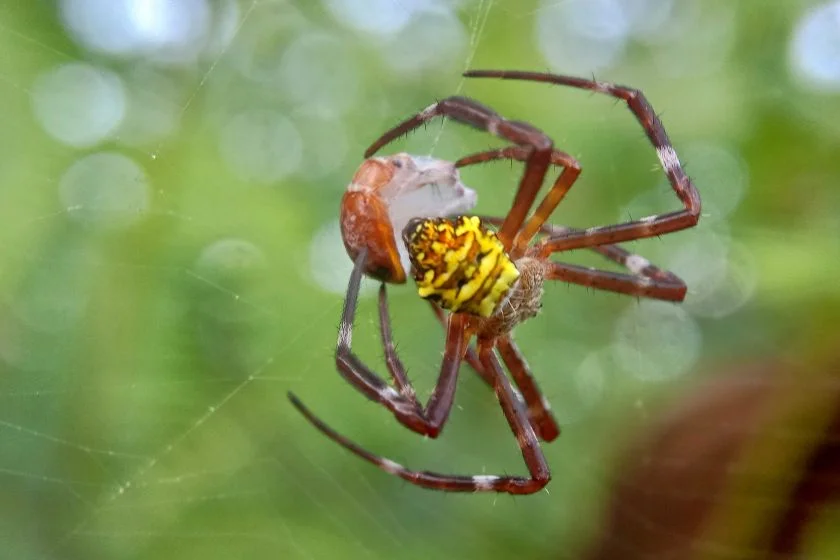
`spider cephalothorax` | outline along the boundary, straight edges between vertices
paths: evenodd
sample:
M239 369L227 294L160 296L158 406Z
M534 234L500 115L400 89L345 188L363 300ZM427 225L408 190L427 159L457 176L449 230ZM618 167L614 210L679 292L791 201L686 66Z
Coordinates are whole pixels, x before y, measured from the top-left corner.
M408 220L419 213L426 216L443 216L463 212L473 207L476 201L476 193L464 185L454 164L443 160L400 153L392 156L367 158L359 168L345 191L340 208L340 225L346 250L354 261L362 249L368 249L368 255L365 273L384 282L403 283L406 279L407 254L397 235Z
M493 389L521 450L529 475L455 475L413 470L364 449L324 423L290 393L291 402L326 436L385 471L421 487L447 491L484 491L528 494L540 490L550 481L550 472L538 440L552 441L560 430L512 336L513 328L539 311L544 282L556 280L629 295L678 302L686 296L686 285L676 276L621 248L617 243L661 235L695 226L700 214L700 195L684 172L658 117L639 90L581 78L532 72L498 71L469 71L464 76L523 80L566 85L623 100L642 126L683 209L613 225L577 229L548 225L547 221L582 171L576 159L554 148L552 140L537 127L507 119L470 98L449 97L426 108L384 133L372 144L342 203L342 233L347 250L354 262L339 330L335 364L343 377L367 397L387 408L401 424L420 434L437 437L452 410L460 363L466 359ZM387 366L393 386L375 374L351 351L351 337L361 277L367 275L398 284L407 278L406 256L410 258L419 294L430 302L446 328L446 337L439 378L425 407L421 404L394 347L384 282L379 291L380 328ZM383 146L440 115L495 135L512 144L463 157L454 163L400 154L386 158L371 157ZM502 159L524 162L524 170L510 210L504 218L438 217L462 213L476 201L460 183L457 168ZM551 255L587 247L629 270L627 274L553 261ZM404 203L421 188L438 181L448 197L425 204ZM531 212L550 166L562 167L550 190ZM513 387L502 369L503 362L517 388ZM405 223L402 244L395 235L402 227ZM499 227L494 233L486 224Z

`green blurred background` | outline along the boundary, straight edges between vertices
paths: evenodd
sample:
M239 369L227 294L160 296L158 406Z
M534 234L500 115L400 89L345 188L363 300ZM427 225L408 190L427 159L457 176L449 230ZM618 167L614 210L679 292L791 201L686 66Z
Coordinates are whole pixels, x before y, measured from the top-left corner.
M837 344L840 305L840 2L409 0L283 2L278 0L16 0L0 6L0 302L0 555L4 558L442 558L577 557L596 527L620 452L639 425L666 409L673 395L733 364L779 356L805 363ZM381 131L437 99L457 93L477 98L507 116L535 123L583 163L584 174L554 218L556 223L585 227L679 208L648 143L629 111L607 98L545 85L461 79L465 68L534 69L588 75L641 88L661 115L677 151L704 198L704 216L696 229L628 246L686 279L691 293L681 307L556 284L548 287L542 315L517 330L518 340L564 427L561 438L544 448L555 477L546 491L533 496L449 495L414 488L358 460L316 433L290 406L284 394L292 389L330 424L370 449L415 468L461 473L524 472L518 450L493 396L465 365L450 423L439 441L418 439L344 383L335 372L333 352L349 264L337 232L337 204L366 147ZM437 374L443 335L410 285L391 289L395 339L421 395L427 395ZM493 138L451 123L435 122L392 148L451 159L498 144ZM505 213L520 170L502 163L465 170L463 179L479 192L479 213ZM362 358L383 374L371 282L361 305L354 342ZM605 266L586 254L570 260Z

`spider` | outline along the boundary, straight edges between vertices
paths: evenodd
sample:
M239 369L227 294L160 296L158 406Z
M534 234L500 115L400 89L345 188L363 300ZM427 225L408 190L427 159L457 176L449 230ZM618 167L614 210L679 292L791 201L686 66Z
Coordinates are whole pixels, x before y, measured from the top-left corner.
M354 262L340 324L336 353L337 368L344 378L366 396L389 409L400 423L419 434L437 438L452 409L460 364L465 358L492 388L521 450L529 476L487 475L455 475L413 470L367 450L332 429L289 392L291 403L322 433L362 459L417 486L444 491L530 494L541 490L550 480L550 470L538 440L552 441L560 430L511 334L517 325L538 313L545 281L556 280L629 295L676 302L683 301L687 290L683 280L614 244L692 228L698 222L701 206L699 194L685 173L656 113L640 91L615 84L567 76L523 71L471 70L464 77L523 80L570 86L603 94L625 101L654 147L662 167L683 209L626 222L582 230L545 224L581 173L580 164L571 156L554 148L551 138L529 123L509 120L468 97L450 97L433 104L384 133L365 151L365 158L341 204L344 243ZM415 182L424 175L420 167L434 168L445 185L458 187L458 168L501 159L522 161L525 167L510 210L504 218L482 218L474 216L428 217L418 211L401 230L420 296L428 299L445 328L445 346L439 378L425 407L419 402L393 344L384 282L403 283L407 275L398 253L400 244L386 210L395 195L386 193L406 167L413 168ZM438 116L478 128L512 144L464 157L453 163L401 154L384 159L372 156L385 145ZM360 281L366 274L380 279L379 318L386 365L395 387L385 382L355 356L350 347ZM626 274L552 261L551 254L588 248L629 269ZM551 165L563 169L533 213L529 214ZM349 199L362 190L369 201L359 205ZM518 389L513 388L501 365L503 361Z

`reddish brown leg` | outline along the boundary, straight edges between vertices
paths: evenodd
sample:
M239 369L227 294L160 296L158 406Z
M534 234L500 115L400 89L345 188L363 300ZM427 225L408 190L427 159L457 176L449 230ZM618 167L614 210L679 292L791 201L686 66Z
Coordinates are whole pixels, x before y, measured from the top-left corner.
M591 247L589 249L598 253L610 260L629 269L634 274L639 274L657 280L661 280L672 285L684 285L683 281L672 272L660 269L641 256L629 252L617 245L603 245ZM568 231L571 229L558 226L551 226L550 229L556 232Z
M630 268L632 272L643 276L619 275L603 271L610 281L606 281L598 275L599 271L589 275L574 274L577 270L586 271L590 270L568 265L570 270L562 280L608 290L673 300L685 291L685 286L676 276L655 267L642 257L630 253L619 247L609 245L591 248L613 261ZM551 441L559 435L559 428L526 363L511 339L511 346L502 352L503 342L499 343L500 353L527 405L530 421L543 441ZM552 150L551 164L563 167L563 170L533 216L527 222L523 231L529 227L537 228L525 238L518 235L515 242L515 248L524 239L525 245L537 233L548 235L574 231L567 228L545 224L547 219L565 195L580 173L580 166L574 158L558 150ZM527 150L518 146L508 146L465 156L456 162L456 168L503 159L526 161L528 154ZM478 364L477 355L470 346L466 355L468 362L491 387L491 377ZM481 220L498 225L504 223L502 218L481 216ZM442 310L432 303L433 310L443 323L444 317ZM520 251L525 252L526 246L522 245ZM557 265L561 270L566 265Z
M617 225L588 228L583 231L572 231L544 239L536 255L546 257L554 252L614 243L655 236L688 228L696 225L700 215L701 205L699 194L683 170L676 153L660 121L652 107L641 92L635 89L603 82L573 77L534 72L478 70L465 72L466 77L483 77L532 81L563 85L605 94L618 99L624 100L641 125L656 150L657 155L673 189L684 206L683 210L651 216Z
M631 272L657 280L661 280L670 285L683 285L682 281L673 273L659 269L643 257L629 252L617 245L607 244L587 247L610 260L628 268ZM508 159L523 161L524 151L518 147L509 147L476 153L462 158L456 162L456 166L461 167L502 159ZM572 233L583 233L584 230L549 224L542 222L537 233L549 236L558 237ZM555 150L552 154L552 164L563 166L566 157L570 159L569 165L577 165L576 161L565 153ZM499 226L503 223L503 218L491 216L480 216L481 220ZM553 190L562 181L560 176L554 183ZM562 186L559 190L564 194L568 191L562 191ZM544 199L540 206L546 203Z
M379 290L378 301L380 331L386 366L400 394L405 397L416 401L416 396L414 388L407 376L406 370L397 353L390 326L390 316L388 307L386 285L382 283Z
M516 235L510 254L514 260L523 255L534 236L538 233L577 179L581 172L581 168L579 162L567 153L555 149L551 151L550 164L564 168L551 188L534 212ZM519 146L510 146L478 153L460 158L455 164L457 168L501 159L509 159L523 162L528 160L529 151Z
M517 440L530 475L529 477L519 477L501 476L487 482L487 491L506 492L513 494L529 494L539 491L550 481L550 471L536 435L521 402L515 396L507 378L494 358L492 342L480 342L478 346L478 353L481 362L487 370L493 373L495 380L495 391L509 425Z
M512 341L509 342L520 361L513 361L501 351L501 340L500 342L500 353L508 369L510 370L516 386L513 390L516 397L525 403L531 425L543 441L553 441L559 434L559 427L550 411L548 403L543 399L540 391L526 363ZM477 350L470 344L465 355L465 359L469 364L488 385L492 390L494 386L494 377L486 370L479 360ZM442 325L446 326L446 315L436 304L430 302L431 308Z
M353 326L361 279L364 273L368 255L367 248L358 253L350 279L341 320L336 351L336 364L338 370L345 380L370 399L381 404L390 410L401 424L420 434L436 437L444 425L452 408L459 368L468 342L466 338L466 317L454 314L448 322L444 354L438 380L426 407L422 408L396 354L391 338L386 295L381 291L380 304L380 318L386 319L381 326L388 367L400 391L395 390L372 371L352 352L351 346ZM289 393L290 400L303 412L298 399Z
M516 385L521 392L527 407L528 415L538 434L543 441L550 442L557 438L561 432L559 426L551 411L550 406L540 389L524 357L510 335L497 340L497 347L500 354Z
M493 386L493 378L489 373L485 372L478 358L478 355L473 345L471 343L467 348L464 358L467 362L485 381L488 385ZM436 303L429 301L431 308L441 325L445 328L447 323L447 316L443 311Z
M687 289L685 284L678 278L671 279L655 278L641 274L629 274L617 273L564 263L551 262L547 264L547 279L558 280L603 290L635 296L678 302L682 301L685 297Z
M530 421L543 441L553 441L559 434L559 427L539 389L524 359L509 337L499 341L499 351L526 403ZM580 174L581 169L577 160L568 154L558 150L551 150L550 164L564 168L534 213L515 237L511 257L515 259L524 253L530 240L543 226L547 219L569 190ZM519 161L527 161L529 151L520 146L510 146L473 154L460 158L455 164L457 168L502 159L509 159ZM481 218L495 224L504 223L502 218ZM489 384L489 379L486 373L476 369Z
M630 270L632 274L622 274L563 263L549 262L551 269L547 273L551 278L603 290L668 301L683 301L687 289L684 282L672 272L660 269L641 256L629 252L617 245L604 245L587 248ZM543 225L539 232L548 235L580 231L562 226ZM480 220L493 224L501 223L501 218L489 216L480 216Z
M520 448L529 473L529 477L489 475L454 475L411 470L391 460L372 453L335 431L316 416L295 397L290 395L291 402L317 429L344 448L388 473L399 477L414 485L430 489L454 492L491 492L517 494L532 494L543 488L550 480L550 471L534 431L530 424L524 407L516 397L511 386L494 357L492 343L479 347L480 359L486 370L492 373L496 395Z
M525 148L526 154L526 165L510 211L506 216L497 236L509 252L515 237L525 220L541 187L551 159L553 144L552 140L540 130L527 123L508 120L501 116L491 109L473 100L462 97L449 97L430 106L387 131L366 150L365 157L370 157L390 142L438 116L447 117L453 120L490 133Z

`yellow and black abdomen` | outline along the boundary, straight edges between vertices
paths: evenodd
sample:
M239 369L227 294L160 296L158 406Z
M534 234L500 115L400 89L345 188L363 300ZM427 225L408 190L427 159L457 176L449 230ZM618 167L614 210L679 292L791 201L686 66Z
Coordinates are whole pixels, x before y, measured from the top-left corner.
M455 312L464 312L483 317L490 317L505 298L519 277L519 272L494 232L489 229L476 216L461 216L453 218L413 219L406 227L403 234L412 265L412 271L421 297L437 302L442 308Z

